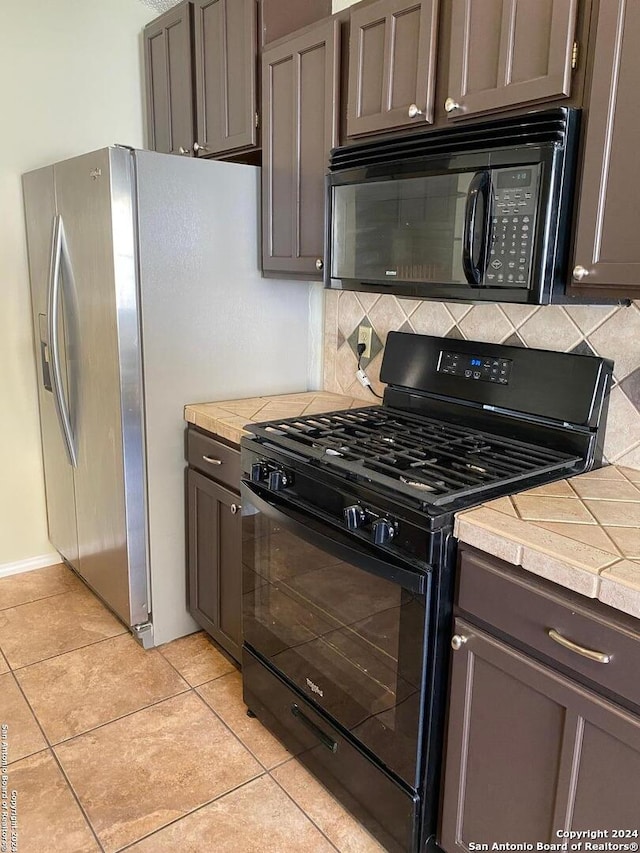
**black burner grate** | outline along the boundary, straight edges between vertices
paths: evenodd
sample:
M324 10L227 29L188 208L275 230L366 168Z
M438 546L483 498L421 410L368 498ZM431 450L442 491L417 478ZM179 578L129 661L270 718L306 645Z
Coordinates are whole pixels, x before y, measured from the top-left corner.
M368 407L357 409L251 425L251 431L275 443L320 460L336 470L359 476L428 504L440 505L499 486L515 483L543 474L569 468L582 458L476 429L384 407Z

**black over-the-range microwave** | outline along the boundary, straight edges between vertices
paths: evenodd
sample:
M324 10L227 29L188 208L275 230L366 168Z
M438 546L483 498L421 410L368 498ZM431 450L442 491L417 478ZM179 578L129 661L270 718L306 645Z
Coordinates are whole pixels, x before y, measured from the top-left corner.
M510 302L542 304L563 300L569 259L580 119L579 109L555 108L515 117L343 146L332 151L327 182L327 210L325 284L332 288L388 293L425 299Z

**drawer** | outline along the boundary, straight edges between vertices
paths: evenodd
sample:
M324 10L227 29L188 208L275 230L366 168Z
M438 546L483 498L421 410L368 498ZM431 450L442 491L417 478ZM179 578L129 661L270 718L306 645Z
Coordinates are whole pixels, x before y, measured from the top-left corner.
M640 708L640 679L636 676L640 669L640 624L632 618L590 600L489 557L464 549L461 553L457 608L471 618L511 638L570 676L589 683L596 690ZM593 660L584 655L585 650L608 655L608 662ZM575 645L572 649L562 645L563 640Z
M385 849L394 853L417 849L415 836L419 813L419 798L410 793L367 756L339 730L335 727L303 697L266 665L245 645L242 658L243 698L248 707L268 729L272 731L291 753L295 755L384 845Z
M198 431L190 427L187 432L187 459L189 466L226 485L236 492L240 490L241 469L240 450L230 446L211 436Z

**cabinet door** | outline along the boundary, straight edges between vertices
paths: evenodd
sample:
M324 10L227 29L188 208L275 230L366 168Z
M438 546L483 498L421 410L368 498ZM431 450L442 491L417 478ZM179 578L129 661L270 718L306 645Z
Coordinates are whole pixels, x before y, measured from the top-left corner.
M207 156L249 148L256 145L257 121L256 81L257 67L257 0L195 0L195 57L197 112L197 156Z
M239 495L223 487L192 469L188 469L187 479L188 501L188 559L190 612L199 624L224 648L240 662L242 640L241 617L241 520Z
M147 115L148 144L150 149L164 153L191 154L194 141L194 125L192 59L192 2L183 2L147 26L144 32L146 77Z
M464 642L453 658L443 808L440 842L444 850L469 850L470 842L491 843L497 840L517 843L558 842L557 830L635 828L640 810L640 789L632 783L640 771L640 720L601 698L458 619L455 630Z
M265 51L262 59L263 119L263 267L264 271L298 275L307 278L321 278L323 261L325 192L324 179L330 150L337 144L339 67L339 22L328 19Z
M354 136L418 123L433 122L434 88L438 0L378 0L378 3L353 10L350 20L348 113L347 118L347 136Z
M568 97L571 91L572 59L578 0L456 0L452 7L449 72L445 109L450 120L524 104Z
M600 4L597 21L593 76L588 110L576 236L574 279L573 295L592 295L599 288L605 288L604 294L613 297L639 298L640 294L640 242L638 238L638 196L640 192L640 163L637 152L640 123L640 100L637 93L640 76L640 6L624 0L611 0Z

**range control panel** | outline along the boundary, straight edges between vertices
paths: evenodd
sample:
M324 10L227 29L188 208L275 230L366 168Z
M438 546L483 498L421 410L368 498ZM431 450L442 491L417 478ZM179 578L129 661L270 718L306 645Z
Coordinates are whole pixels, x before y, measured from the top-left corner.
M500 169L492 171L494 198L494 206L491 226L492 230L490 258L484 277L485 284L497 286L527 287L529 282L533 250L538 181L540 165L511 169Z
M445 374L457 376L470 380L491 382L502 385L508 385L511 373L512 361L508 359L477 355L469 355L447 351L441 351L437 371Z

